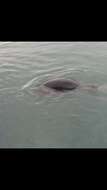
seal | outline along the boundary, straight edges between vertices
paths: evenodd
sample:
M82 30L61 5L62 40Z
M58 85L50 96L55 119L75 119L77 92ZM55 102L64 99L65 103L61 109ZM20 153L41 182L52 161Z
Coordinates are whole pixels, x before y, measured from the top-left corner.
M39 92L40 95L58 94L60 95L61 94L65 92L72 91L76 90L76 89L80 90L84 90L92 94L93 93L94 95L99 92L97 91L106 92L107 94L107 84L105 85L100 86L100 87L96 84L82 84L76 80L68 79L64 79L58 78L60 79L55 79L47 81L39 87L38 91L37 91L34 89L33 88L34 93L37 92Z
M43 85L46 87L50 89L52 89L56 91L64 92L67 91L74 90L81 85L77 82L78 81L67 79L56 79L54 80L48 81Z

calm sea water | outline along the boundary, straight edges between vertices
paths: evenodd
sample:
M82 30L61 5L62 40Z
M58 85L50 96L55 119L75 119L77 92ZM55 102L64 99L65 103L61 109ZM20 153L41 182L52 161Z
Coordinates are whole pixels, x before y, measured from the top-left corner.
M26 148L28 147L43 148L107 148L107 43L101 42L27 42L0 42L0 148ZM81 90L72 91L68 93L60 94L49 93L46 94L42 85L47 80L55 79L57 78L74 79L78 80L82 84L97 84L100 88L100 90L94 93L92 92Z

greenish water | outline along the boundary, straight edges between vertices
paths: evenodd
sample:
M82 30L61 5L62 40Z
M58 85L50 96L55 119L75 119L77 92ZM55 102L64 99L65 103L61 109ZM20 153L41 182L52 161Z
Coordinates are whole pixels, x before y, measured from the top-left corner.
M40 148L107 148L107 43L101 42L27 42L0 42L0 148L25 148L29 147ZM82 84L97 84L101 89L95 92L80 90L72 91L68 93L59 94L51 93L46 94L42 85L45 81L50 80L55 78L76 79Z

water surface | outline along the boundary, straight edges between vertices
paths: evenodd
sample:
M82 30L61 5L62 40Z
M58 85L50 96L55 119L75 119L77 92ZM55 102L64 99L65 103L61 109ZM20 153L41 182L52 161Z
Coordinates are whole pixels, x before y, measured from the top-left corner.
M107 82L107 43L101 42L27 42L0 42L0 148L25 148L29 147L42 148L103 148L107 147L107 90L106 86ZM60 94L48 93L50 94L40 93L40 87L44 82L56 78L75 79L79 81L83 84L97 84L98 86L105 85L104 91L99 91L95 93L91 93L82 90L72 91L68 93Z

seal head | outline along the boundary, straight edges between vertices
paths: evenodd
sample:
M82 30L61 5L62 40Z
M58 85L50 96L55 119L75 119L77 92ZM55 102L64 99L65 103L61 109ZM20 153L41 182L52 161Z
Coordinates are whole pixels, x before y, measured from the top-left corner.
M63 91L61 92L65 91L68 91L76 89L79 85L78 82L77 82L73 80L60 79L56 79L56 80L49 81L44 84L44 86L45 86L51 89L58 91Z

